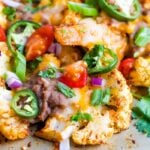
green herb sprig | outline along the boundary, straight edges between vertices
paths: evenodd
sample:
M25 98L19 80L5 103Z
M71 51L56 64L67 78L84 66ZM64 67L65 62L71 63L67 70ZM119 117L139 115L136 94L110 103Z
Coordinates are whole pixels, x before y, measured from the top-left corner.
M77 112L76 114L71 117L71 121L75 121L75 122L87 120L87 121L91 121L92 120L92 116L88 113Z
M64 84L60 82L58 82L57 87L58 91L59 91L63 94L68 98L71 98L75 96L75 93L71 88Z

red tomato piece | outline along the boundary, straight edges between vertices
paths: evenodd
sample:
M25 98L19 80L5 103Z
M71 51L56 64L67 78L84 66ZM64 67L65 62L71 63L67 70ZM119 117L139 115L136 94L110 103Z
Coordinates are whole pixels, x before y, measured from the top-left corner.
M121 62L119 66L119 70L121 71L125 78L128 78L129 74L133 68L135 60L134 58L127 58Z
M73 64L69 65L65 68L64 74L60 77L60 81L69 86L69 87L76 88L80 88L86 85L87 77L87 65L82 61L80 61Z
M45 53L48 49L48 48L52 43L54 38L54 34L53 27L50 25L45 25L41 27L36 30L29 38L27 42L25 50L26 54L26 60L29 61L33 60L37 57L40 56Z
M0 25L0 42L5 42L6 40L6 35L4 30Z

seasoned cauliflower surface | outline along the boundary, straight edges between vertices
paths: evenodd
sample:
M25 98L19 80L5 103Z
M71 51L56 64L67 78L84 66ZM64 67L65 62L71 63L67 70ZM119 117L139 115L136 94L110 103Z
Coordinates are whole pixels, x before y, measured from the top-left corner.
M97 24L95 20L91 19L84 19L77 24L70 26L60 26L55 28L55 39L63 45L83 46L84 47L91 48L96 44L102 44L111 49L115 51L120 59L122 59L127 47L127 43L125 35L120 33L119 31L113 29L106 24Z
M10 55L10 51L9 51L5 42L0 42L0 50L1 54L0 59L0 76L3 76L6 72L6 71L10 69L10 64L9 64L11 53Z
M75 127L73 124L67 124L69 123L65 121L57 118L56 117L52 117L52 119L50 116L46 122L46 124L44 128L39 131L38 131L34 134L39 137L43 138L50 141L55 141L59 142L70 137Z
M150 85L150 58L146 58L140 57L136 59L134 63L134 67L129 76L129 81L132 85L137 86L149 87Z
M109 111L105 112L105 114L102 114L102 109L100 108L94 108L90 107L86 112L90 113L92 117L92 121L91 121L84 125L84 124L80 123L73 132L72 134L72 138L75 143L81 145L92 145L104 143L113 135L114 131L114 130L111 126L111 120L109 115Z
M126 81L122 75L118 70L115 70L111 72L103 75L101 76L106 79L106 87L109 87L111 90L111 94L110 105L115 107L116 109L112 110L114 109L110 110L110 112L111 118L114 130L116 131L114 132L120 132L120 131L128 128L130 124L131 118L131 110L133 98L129 88L126 82Z
M92 144L90 145L104 143L114 134L128 128L130 124L131 118L131 106L133 99L128 86L127 85L125 80L121 74L118 70L115 70L111 72L101 76L102 77L107 80L106 85L106 87L110 88L111 92L111 94L110 105L116 108L115 110L104 106L96 108L90 106L85 112L87 112L91 114L93 118L94 119L85 125L79 124L77 128L73 131L72 138L75 143L81 145L87 145Z

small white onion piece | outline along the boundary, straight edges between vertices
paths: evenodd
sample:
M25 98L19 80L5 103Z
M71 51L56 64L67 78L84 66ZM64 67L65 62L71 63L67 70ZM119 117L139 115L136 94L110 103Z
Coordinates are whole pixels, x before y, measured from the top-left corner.
M23 84L22 83L15 73L8 71L6 74L6 82L9 88L14 89L16 89L22 87Z
M21 3L13 1L14 0L2 0L2 2L6 5L11 7L16 8L22 5Z
M66 139L60 142L59 146L59 150L70 150L70 142L69 138Z

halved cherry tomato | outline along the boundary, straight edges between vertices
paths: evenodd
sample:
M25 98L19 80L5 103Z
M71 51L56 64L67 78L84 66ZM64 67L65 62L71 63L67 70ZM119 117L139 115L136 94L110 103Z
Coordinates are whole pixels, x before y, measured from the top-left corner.
M4 30L0 25L0 42L5 42L6 40L6 35Z
M52 44L54 37L53 27L50 25L45 25L41 27L36 30L29 38L27 42L25 50L26 54L26 60L29 61L33 60L37 57L42 55L43 54L47 51L49 46Z
M134 58L127 58L121 62L119 66L119 70L121 71L125 78L128 78L129 74L133 68L135 60Z
M87 77L87 65L82 61L80 61L73 64L69 65L65 68L64 74L60 77L60 81L69 86L70 87L74 88L78 88L82 87L86 85Z

